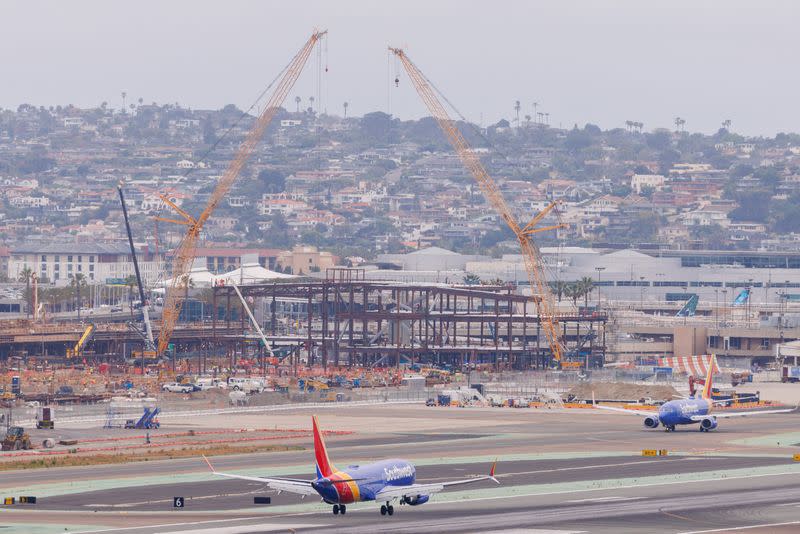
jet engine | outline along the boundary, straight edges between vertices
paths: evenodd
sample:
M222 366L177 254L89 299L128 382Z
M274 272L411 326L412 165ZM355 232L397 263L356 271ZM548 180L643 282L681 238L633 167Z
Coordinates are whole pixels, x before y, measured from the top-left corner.
M659 427L660 421L657 415L650 415L652 416L647 416L644 420L644 426L651 429Z
M717 419L712 417L708 417L701 420L700 425L701 430L705 431L709 431L717 428L718 424Z
M429 495L416 495L414 496L403 496L403 503L413 506L420 505L426 503L429 499Z

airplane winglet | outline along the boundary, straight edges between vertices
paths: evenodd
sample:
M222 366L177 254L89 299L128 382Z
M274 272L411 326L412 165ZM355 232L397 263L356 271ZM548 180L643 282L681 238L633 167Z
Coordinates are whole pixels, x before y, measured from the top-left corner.
M495 478L495 473L497 461L497 459L496 458L492 465L490 470L489 479L490 479L496 483L499 484L501 483Z
M216 471L212 464L211 463L205 455L202 455L203 458L206 463L210 469L212 473L216 473Z

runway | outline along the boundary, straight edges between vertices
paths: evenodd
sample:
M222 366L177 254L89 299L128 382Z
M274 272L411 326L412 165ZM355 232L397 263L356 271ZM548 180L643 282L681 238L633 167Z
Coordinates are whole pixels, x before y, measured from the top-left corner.
M501 485L485 481L434 496L429 503L416 507L396 505L393 517L380 516L377 503L349 504L346 516L333 516L330 507L316 499L268 492L259 483L222 479L213 476L201 459L191 458L109 466L27 470L3 474L0 484L1 495L37 494L40 501L33 507L5 507L0 515L0 532L132 532L216 532L233 534L255 532L510 532L517 531L617 533L622 532L735 532L737 527L765 525L745 532L798 531L800 514L800 463L793 460L800 438L796 413L726 422L715 433L646 431L637 418L607 414L587 414L585 410L542 412L533 410L487 409L357 408L337 416L325 415L327 428L356 431L353 435L329 438L330 459L340 467L387 457L402 457L416 463L418 482L434 482L484 474L495 456L499 457L497 475ZM217 457L212 459L217 470L245 474L313 478L312 454L310 450ZM643 457L643 448L667 448L667 457ZM253 505L253 496L270 496L271 505ZM173 510L173 497L185 497L185 509ZM301 422L308 417L307 411L285 416Z

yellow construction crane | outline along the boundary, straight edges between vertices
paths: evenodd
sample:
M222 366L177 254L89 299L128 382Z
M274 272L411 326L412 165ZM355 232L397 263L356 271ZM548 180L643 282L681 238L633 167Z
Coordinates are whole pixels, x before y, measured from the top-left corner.
M280 79L265 108L244 140L226 171L219 180L203 212L196 219L162 195L162 200L179 214L182 219L160 219L187 226L187 232L175 252L172 264L172 278L170 286L167 290L158 342L157 353L161 356L167 347L175 327L183 302L183 291L189 282L189 272L196 253L196 247L202 228L213 212L229 191L247 161L252 154L266 129L274 117L301 73L316 43L325 35L328 31L315 31L293 58Z
M534 297L541 324L556 362L561 362L565 350L559 335L559 325L555 302L547 282L540 253L532 238L535 233L562 228L567 225L559 224L542 227L536 227L556 206L555 202L549 205L524 226L517 222L496 184L482 164L478 156L471 148L439 100L432 85L421 71L410 59L402 49L389 47L389 50L399 59L417 92L445 134L464 164L478 183L486 198L513 232L519 241L531 288L536 293Z

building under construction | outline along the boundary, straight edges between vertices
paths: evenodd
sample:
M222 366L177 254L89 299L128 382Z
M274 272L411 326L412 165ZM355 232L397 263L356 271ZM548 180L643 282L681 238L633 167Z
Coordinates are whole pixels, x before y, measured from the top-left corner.
M415 362L457 365L490 364L495 367L521 369L551 367L553 357L532 297L516 294L513 286L458 286L438 284L409 284L347 279L329 279L324 281L260 284L239 287L244 299L253 305L267 341L278 350L278 354L303 354L309 365L379 366L388 367ZM603 365L605 354L605 327L608 318L604 313L560 314L559 321L567 362L593 367ZM213 289L213 309L217 310L211 321L211 343L220 350L256 339L242 313L235 309L241 305L233 287L221 286ZM237 321L240 331L233 334Z
M264 347L246 314L233 286L215 286L203 302L191 298L187 309L197 309L200 313L191 322L177 325L173 335L173 349L166 357L197 360L200 370L208 358L257 359L272 355L294 365L388 367L417 362L455 365L488 364L495 367L521 369L551 367L552 353L538 317L534 298L518 294L514 286L468 286L370 281L349 276L315 281L258 284L237 286L252 309L270 347ZM0 357L20 355L56 362L62 360L136 364L136 356L144 348L140 332L127 323L94 324L90 330L77 324L45 325L27 324L5 330ZM559 326L565 345L566 360L594 367L603 365L605 350L605 313L559 314Z

